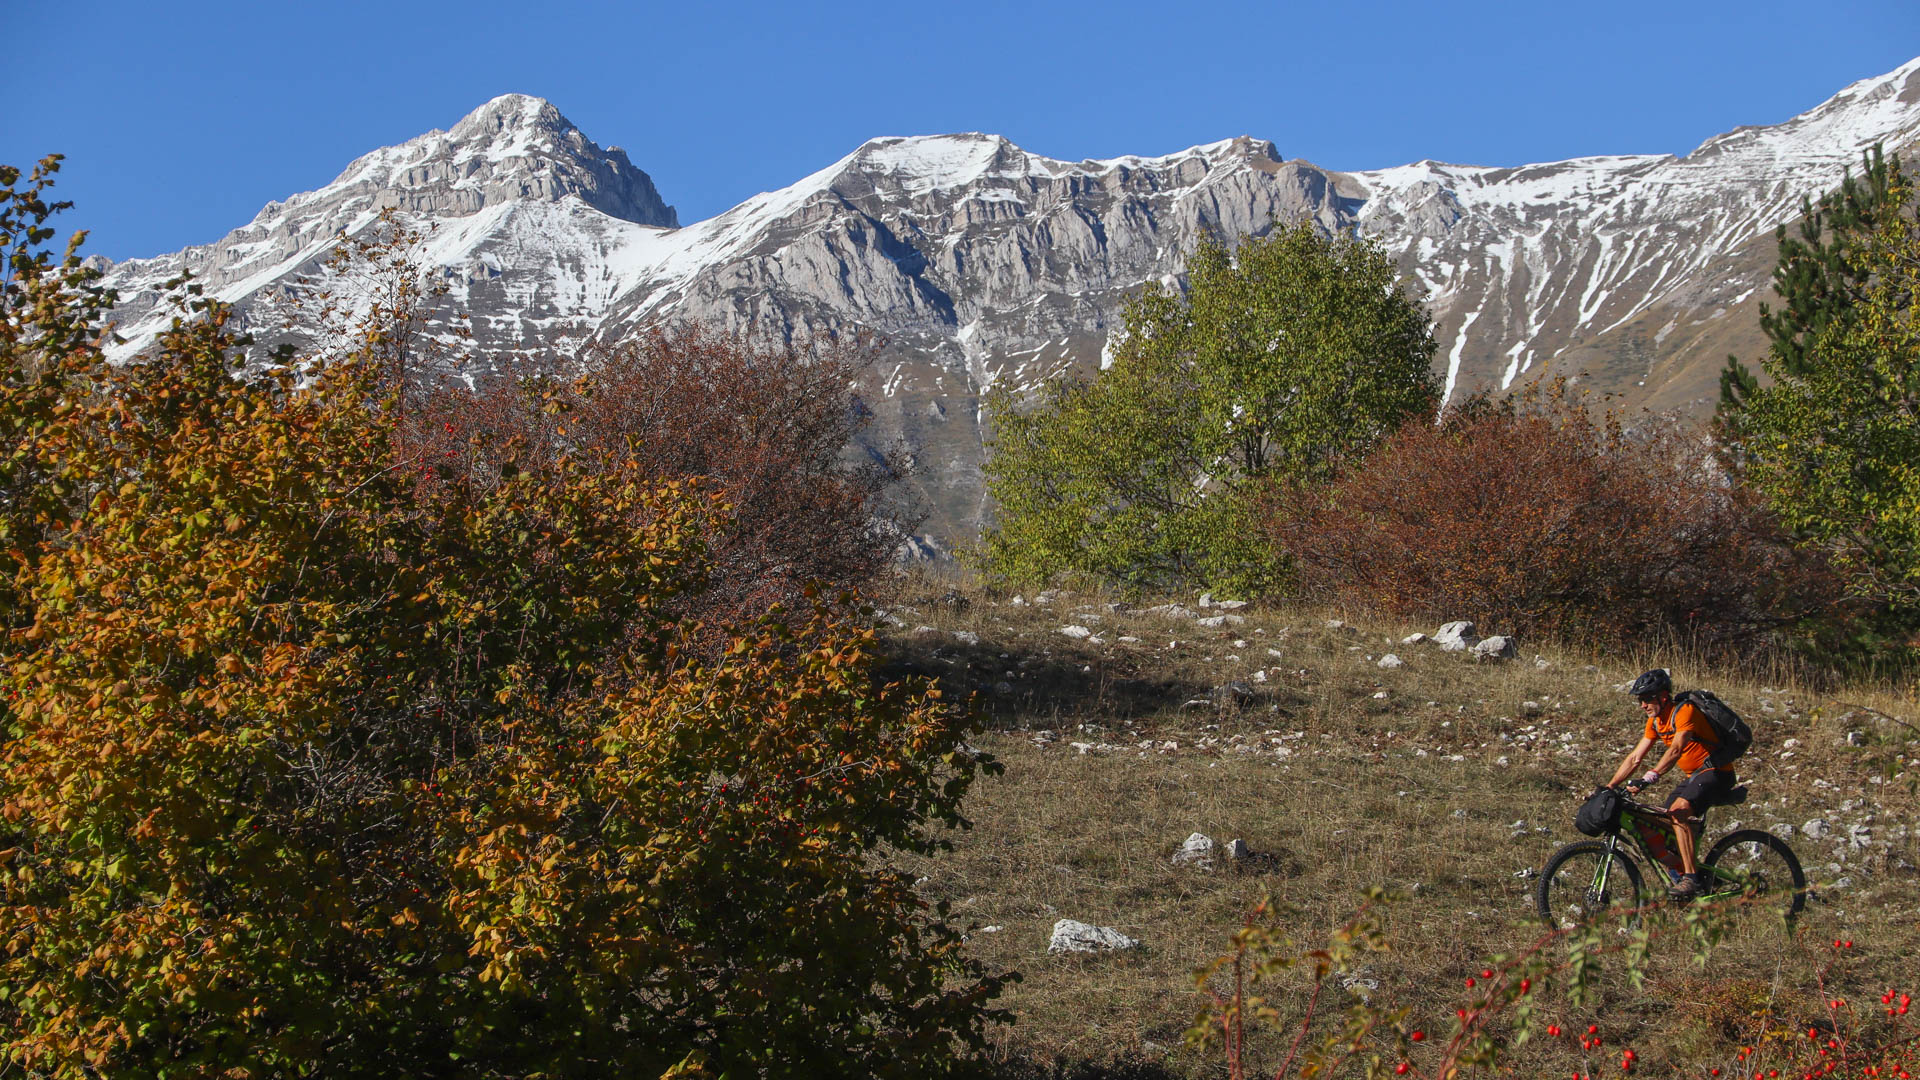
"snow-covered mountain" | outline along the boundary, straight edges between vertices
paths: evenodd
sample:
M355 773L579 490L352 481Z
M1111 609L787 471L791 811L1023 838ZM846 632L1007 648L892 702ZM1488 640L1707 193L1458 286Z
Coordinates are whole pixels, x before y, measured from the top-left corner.
M513 94L493 100L452 128L359 158L331 185L267 206L253 222L211 245L112 267L123 329L135 346L163 322L158 286L184 268L243 311L317 265L341 235L356 235L386 206L434 229L422 255L449 290L447 303L471 313L474 349L501 357L567 349L586 337L613 338L651 320L690 320L779 339L865 329L887 341L870 393L883 439L905 439L935 508L934 531L964 535L981 515L979 394L1000 379L1026 386L1067 364L1097 364L1126 297L1151 280L1179 284L1187 257L1206 233L1237 237L1303 218L1378 240L1430 295L1449 394L1508 385L1544 370L1578 375L1636 405L1702 407L1726 352L1759 353L1756 302L1766 295L1775 227L1797 216L1802 197L1832 188L1874 143L1896 152L1920 144L1920 59L1853 85L1817 108L1776 126L1740 129L1709 140L1689 155L1599 157L1503 169L1430 163L1346 174L1283 158L1273 144L1246 136L1167 155L1072 163L1041 157L989 134L874 139L817 173L685 228L622 151L597 147L546 102Z

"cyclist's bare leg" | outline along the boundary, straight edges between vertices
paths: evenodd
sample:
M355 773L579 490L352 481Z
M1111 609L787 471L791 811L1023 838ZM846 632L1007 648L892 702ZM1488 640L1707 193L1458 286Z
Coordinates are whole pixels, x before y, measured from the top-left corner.
M1688 799L1675 799L1668 808L1675 826L1675 847L1681 860L1683 873L1690 874L1697 873L1695 836L1693 826L1696 822L1692 805Z

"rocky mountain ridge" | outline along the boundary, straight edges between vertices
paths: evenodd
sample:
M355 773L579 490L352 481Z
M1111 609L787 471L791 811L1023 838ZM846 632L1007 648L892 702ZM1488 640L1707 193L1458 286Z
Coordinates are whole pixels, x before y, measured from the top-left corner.
M1098 365L1126 298L1150 280L1179 286L1186 258L1207 233L1236 238L1300 219L1378 241L1429 296L1448 393L1506 388L1541 371L1576 375L1632 405L1702 407L1725 352L1759 353L1756 313L1772 265L1772 229L1797 215L1801 197L1831 188L1876 143L1896 152L1920 143L1920 59L1858 84L1779 126L1744 128L1710 139L1689 155L1605 156L1504 169L1430 163L1343 174L1283 156L1272 143L1245 136L1162 156L1071 162L1047 159L986 133L874 139L815 174L685 228L624 152L599 148L546 102L514 94L495 99L453 127L359 158L331 185L267 206L253 222L213 244L112 267L129 352L165 323L158 286L190 268L213 294L248 309L319 264L340 237L360 234L384 207L432 230L418 256L446 289L445 304L471 314L472 350L497 359L555 354L656 321L691 320L781 341L866 329L886 341L869 390L879 440L903 439L916 460L939 536L965 536L982 516L980 394L1001 379L1026 387L1067 365Z

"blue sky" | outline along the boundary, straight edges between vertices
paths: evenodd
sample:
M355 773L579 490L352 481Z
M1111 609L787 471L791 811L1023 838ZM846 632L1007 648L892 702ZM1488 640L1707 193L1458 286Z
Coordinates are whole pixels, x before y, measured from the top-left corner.
M1853 80L1885 72L1920 54L1920 4L1913 0L1549 3L1090 3L761 3L591 4L342 2L317 4L4 1L13 64L0 126L0 162L24 165L50 151L67 154L58 192L78 205L66 225L91 229L88 250L123 259L210 241L247 221L267 201L326 184L356 155L452 123L494 95L515 91L548 98L598 143L623 146L689 223L816 170L873 136L980 130L1003 134L1032 152L1065 159L1163 153L1243 133L1274 140L1282 154L1345 170L1431 159L1501 165L1602 153L1683 152L1734 126L1775 123L1816 104Z

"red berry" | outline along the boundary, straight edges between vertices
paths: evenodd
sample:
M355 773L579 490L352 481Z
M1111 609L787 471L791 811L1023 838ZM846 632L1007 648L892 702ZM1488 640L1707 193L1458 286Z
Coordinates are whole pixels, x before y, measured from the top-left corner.
M1411 1041L1418 1042L1423 1041L1425 1037L1424 1031L1416 1030L1410 1033L1409 1037Z
M1405 1075L1409 1069L1409 1064L1403 1061L1397 1064L1394 1071L1398 1075Z

